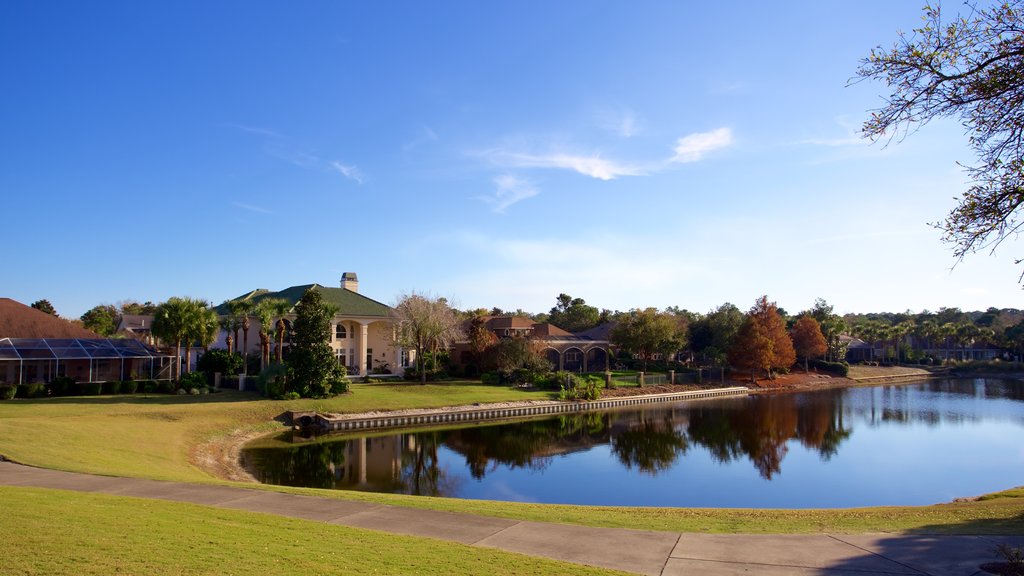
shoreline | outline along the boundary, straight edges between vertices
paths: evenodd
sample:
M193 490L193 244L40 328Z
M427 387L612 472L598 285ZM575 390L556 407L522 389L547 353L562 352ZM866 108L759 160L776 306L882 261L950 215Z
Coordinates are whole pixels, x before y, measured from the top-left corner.
M818 373L807 373L796 372L777 377L775 381L759 380L757 385L730 379L716 386L686 384L649 386L641 388L615 388L616 394L602 395L602 399L652 395L662 393L743 386L747 388L749 394L770 394L894 384L909 384L944 377L995 377L1024 379L1024 374L908 374L873 376L857 379ZM292 427L287 424L280 424L271 430L262 425L260 429L237 429L221 437L199 445L188 458L195 466L215 479L237 482L260 483L242 464L241 452L245 445L262 437L278 434ZM357 413L331 413L332 417L352 420L385 416L408 416L429 414L441 412L455 412L478 408L511 408L560 405L563 401L556 400L525 400L523 401L393 410L381 410Z

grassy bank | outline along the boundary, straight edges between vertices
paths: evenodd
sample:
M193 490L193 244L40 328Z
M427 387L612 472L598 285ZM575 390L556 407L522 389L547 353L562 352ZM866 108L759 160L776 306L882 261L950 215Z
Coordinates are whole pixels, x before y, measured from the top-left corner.
M198 482L217 481L191 463L190 456L199 445L239 429L272 431L281 427L271 419L288 409L312 409L335 412L352 412L550 398L549 394L478 385L356 384L352 395L321 401L276 402L259 399L252 395L227 392L213 396L155 397L69 398L0 402L0 453L18 462L51 468L102 474ZM540 505L272 487L265 489L527 520L673 531L774 533L922 531L944 533L1024 533L1024 491L1012 490L982 501L919 507L895 507L837 510L775 510L628 508Z
M1 573L32 575L183 574L203 575L258 574L292 575L325 574L399 574L403 575L466 574L496 575L517 574L621 574L616 572L465 545L246 512L217 509L188 504L41 489L0 487L4 513L0 515L0 533L5 534Z

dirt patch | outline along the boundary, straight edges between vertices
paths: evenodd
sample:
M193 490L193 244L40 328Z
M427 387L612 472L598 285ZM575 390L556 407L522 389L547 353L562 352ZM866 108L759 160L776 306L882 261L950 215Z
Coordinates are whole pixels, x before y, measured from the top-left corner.
M267 434L266 430L237 430L232 433L199 445L192 453L190 459L192 464L210 475L223 480L257 483L257 479L250 474L241 464L241 451L245 444L259 437Z

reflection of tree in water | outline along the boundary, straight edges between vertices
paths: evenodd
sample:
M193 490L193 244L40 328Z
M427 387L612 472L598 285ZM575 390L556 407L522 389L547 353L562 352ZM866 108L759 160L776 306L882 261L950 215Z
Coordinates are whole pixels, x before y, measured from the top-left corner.
M641 412L640 421L620 431L613 433L611 440L611 451L628 470L636 466L639 471L653 475L672 467L679 455L686 452L688 445L685 435L675 428L670 414L666 413L662 418L646 419Z
M699 406L690 411L687 432L691 441L707 448L712 456L720 462L729 462L744 455L749 458L762 477L769 480L776 474L781 473L781 464L788 451L787 443L791 439L797 439L807 448L817 450L823 459L828 459L838 451L838 447L853 431L844 427L841 407L842 390L835 393L814 396L813 401L800 403L800 396L790 394L749 397L740 408L735 403Z
M442 432L429 432L412 435L415 440L411 450L404 450L402 456L401 483L404 493L415 495L440 496L452 496L458 491L458 480L448 476L446 472L440 465L438 454L438 449L442 442Z
M244 452L249 468L260 482L280 485L322 488L335 488L339 478L337 471L344 469L346 450L349 442L328 442L285 449L278 448L249 449Z
M486 426L456 430L445 433L444 443L451 449L465 456L467 465L473 478L480 479L501 464L513 469L522 468L538 471L544 469L550 464L552 455L588 448L593 445L607 441L607 423L608 415L599 413L565 415L557 418L494 426Z

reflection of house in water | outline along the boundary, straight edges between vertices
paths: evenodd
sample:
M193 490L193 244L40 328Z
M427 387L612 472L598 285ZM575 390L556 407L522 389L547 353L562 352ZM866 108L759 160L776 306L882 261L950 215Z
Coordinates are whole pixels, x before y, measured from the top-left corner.
M334 477L336 486L366 490L387 490L400 482L402 463L402 444L407 443L410 450L415 448L415 435L398 435L351 439L345 442L343 460L339 462L333 461L329 464L329 468Z

